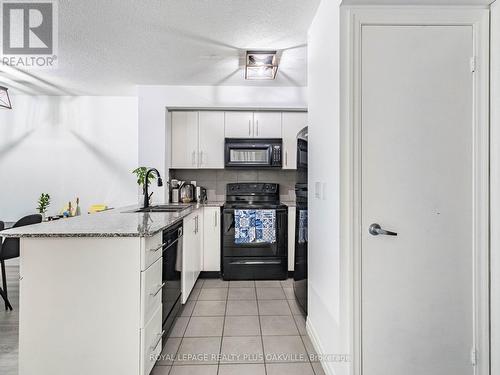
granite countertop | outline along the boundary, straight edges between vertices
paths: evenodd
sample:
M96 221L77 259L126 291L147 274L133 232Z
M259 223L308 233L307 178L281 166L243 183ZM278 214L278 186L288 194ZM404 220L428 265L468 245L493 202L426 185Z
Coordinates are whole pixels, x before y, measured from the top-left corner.
M0 237L146 237L151 236L181 220L195 210L204 206L211 207L219 207L223 205L223 202L210 201L203 204L178 204L181 207L185 207L182 211L176 212L134 212L140 207L136 206L132 206L114 209L94 214L85 215L27 226L0 231ZM170 207L177 204L169 204Z

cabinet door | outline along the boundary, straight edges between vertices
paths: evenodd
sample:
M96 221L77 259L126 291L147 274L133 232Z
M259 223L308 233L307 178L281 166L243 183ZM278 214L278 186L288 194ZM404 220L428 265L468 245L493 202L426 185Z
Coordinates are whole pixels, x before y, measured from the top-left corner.
M199 112L199 168L218 169L224 169L224 140L225 136L224 127L224 112L207 111L203 112Z
M203 267L203 231L204 225L203 214L203 210L199 210L197 214L197 240L196 238L197 244L197 252L195 268L194 277L195 283L198 278Z
M235 111L233 112L225 112L225 138L253 138L253 112L241 112Z
M254 112L254 138L282 138L282 116L281 112Z
M221 244L220 209L219 207L204 207L203 246L203 271L220 271Z
M182 268L181 277L182 303L185 304L194 286L195 281L196 281L194 277L196 265L196 254L198 250L196 227L196 213L192 213L183 220L183 245Z
M296 169L297 164L296 160L297 144L297 135L300 130L307 126L307 113L299 112L283 112L282 116L283 150L283 169Z
M171 151L172 149L171 167L184 169L197 168L198 160L198 112L180 112L174 111L172 114L172 120L171 122L172 128Z

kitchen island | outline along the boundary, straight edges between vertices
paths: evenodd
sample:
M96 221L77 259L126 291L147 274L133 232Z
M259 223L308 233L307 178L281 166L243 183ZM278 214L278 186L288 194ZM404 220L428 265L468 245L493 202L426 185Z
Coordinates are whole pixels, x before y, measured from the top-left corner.
M199 262L202 237L198 232L205 208L218 209L219 203L209 205L186 205L177 212L137 212L133 207L12 229L0 232L1 237L20 237L20 250L19 375L104 375L115 374L126 375L149 374L162 348L162 292L162 265L163 231L182 222L189 232L182 241L187 244L183 250L182 262L183 272L188 274L189 285L183 285L183 301L187 297L201 269ZM195 264L183 264L192 258L194 253Z

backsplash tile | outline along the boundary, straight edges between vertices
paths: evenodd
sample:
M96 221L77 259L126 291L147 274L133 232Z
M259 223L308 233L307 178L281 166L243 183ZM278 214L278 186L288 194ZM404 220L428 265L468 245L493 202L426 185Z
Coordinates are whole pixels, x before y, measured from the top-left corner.
M170 171L170 178L185 181L196 181L197 185L206 187L208 200L225 201L226 186L228 183L243 182L261 182L276 183L280 184L280 197L282 201L295 201L295 195L296 171L292 170L250 170L246 169L236 170L176 169Z

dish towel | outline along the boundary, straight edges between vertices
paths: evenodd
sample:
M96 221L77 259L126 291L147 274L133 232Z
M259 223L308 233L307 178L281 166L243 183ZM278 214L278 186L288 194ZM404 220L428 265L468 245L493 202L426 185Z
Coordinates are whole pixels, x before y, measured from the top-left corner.
M276 242L276 210L256 210L255 224L256 226L256 242L261 243L267 243L271 244Z
M300 244L305 243L308 241L308 211L306 210L299 210L299 226L298 241Z
M235 243L238 244L263 243L269 243L271 244L276 242L276 210L235 210L234 214L235 218Z
M234 210L235 232L235 244L244 244L251 243L255 241L255 230L256 232L255 223L255 210Z

